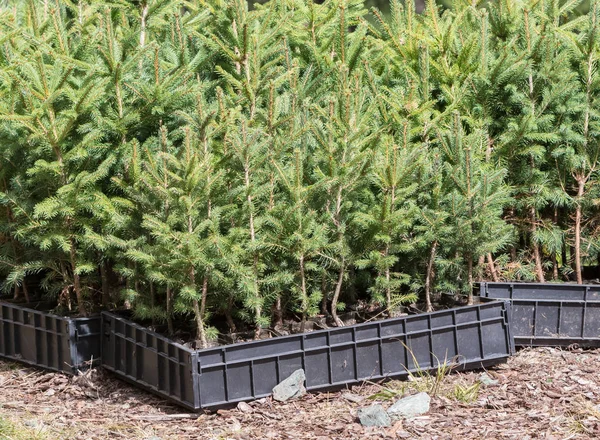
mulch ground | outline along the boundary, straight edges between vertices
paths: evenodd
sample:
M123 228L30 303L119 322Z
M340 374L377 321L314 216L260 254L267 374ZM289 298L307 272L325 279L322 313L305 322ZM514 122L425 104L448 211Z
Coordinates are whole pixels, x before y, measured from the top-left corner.
M37 438L60 439L289 439L480 439L600 439L600 350L523 349L507 363L490 369L487 373L498 384L485 386L479 382L480 372L454 373L438 378L426 375L409 381L362 385L334 393L313 393L294 401L279 403L268 398L226 410L202 414L192 414L132 387L100 371L93 371L75 378L25 367L16 364L0 362L0 417L36 432ZM357 422L357 409L379 402L386 408L398 398L420 391L430 392L432 409L426 415L396 423L388 428L364 428Z

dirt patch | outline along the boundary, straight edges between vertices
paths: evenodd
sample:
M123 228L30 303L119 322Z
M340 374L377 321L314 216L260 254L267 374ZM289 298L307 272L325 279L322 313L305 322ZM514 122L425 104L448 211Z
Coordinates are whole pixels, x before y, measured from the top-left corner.
M547 348L522 350L506 364L488 370L489 378L499 383L487 386L480 383L481 372L455 373L438 377L425 375L410 381L363 385L333 393L313 393L295 401L279 403L267 398L231 409L203 414L192 414L121 382L100 371L92 371L84 376L73 378L61 374L49 373L9 363L0 362L0 419L10 423L14 433L17 426L35 433L41 439L247 439L346 439L359 438L392 439L416 438L431 439L600 439L600 350L562 350ZM356 420L357 409L378 402L388 408L397 398L424 390L432 395L431 408L429 414L407 421L398 422L389 428L364 428ZM0 428L0 439L10 438Z

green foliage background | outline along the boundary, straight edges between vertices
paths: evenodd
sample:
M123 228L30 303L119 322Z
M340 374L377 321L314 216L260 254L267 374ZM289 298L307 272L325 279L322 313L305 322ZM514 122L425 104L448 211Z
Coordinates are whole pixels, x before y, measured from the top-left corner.
M489 2L428 2L420 15L414 3L377 4L383 15L360 0L274 0L248 8L246 1L204 0L3 0L0 4L0 264L4 293L28 298L41 293L84 315L99 305L131 307L138 317L166 324L171 333L182 319L193 323L202 346L214 334L216 322L226 322L232 332L245 323L259 336L263 327L281 328L283 317L294 315L303 322L321 312L338 325L344 325L337 314L367 300L390 314L420 297L430 310L442 294L465 295L469 301L476 280L582 280L583 265L598 261L599 58L599 7L597 2L512 0Z

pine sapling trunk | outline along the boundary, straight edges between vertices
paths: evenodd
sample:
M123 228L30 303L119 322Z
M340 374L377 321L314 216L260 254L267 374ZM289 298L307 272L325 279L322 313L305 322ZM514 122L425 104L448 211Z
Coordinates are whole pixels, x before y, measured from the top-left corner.
M257 251L254 251L253 262L253 292L256 297L256 303L254 312L255 326L254 338L259 339L262 328L261 327L262 309L260 305L260 295L258 279L258 271L259 257ZM256 235L253 211L253 199L250 193L250 170L249 157L246 157L244 168L245 185L247 193L247 200L249 212L249 220L250 236L253 247L256 241Z
M388 317L392 317L392 295L390 283L390 269L389 265L386 265L385 271L384 275L386 280L386 308ZM396 186L392 184L391 191L391 198L389 206L389 211L388 213L391 217L394 209L396 198ZM389 243L386 243L383 256L386 260L389 255L390 249ZM396 154L396 148L394 152ZM406 132L406 125L405 130Z
M72 236L70 239L70 261L73 273L73 286L76 296L78 304L78 311L81 316L87 316L87 310L85 306L84 301L83 294L80 281L80 277L78 273L78 269L76 261L76 255L77 253L75 241Z
M486 277L484 265L485 263L485 255L480 255L478 261L477 269L478 268L477 273L479 281L483 281Z
M110 296L109 284L107 266L108 263L105 261L101 261L99 266L100 270L101 281L102 295L102 304L105 309L109 309L111 299Z
M59 298L59 304L66 305L68 310L72 312L71 294L71 290L69 286L65 286L61 291ZM69 274L66 267L65 263L61 258L60 263L60 273L62 277L65 281L69 279Z
M467 199L469 202L469 206L468 213L470 222L471 232L473 232L473 205L471 187L471 156L470 154L472 149L468 146L465 150L466 156L466 166L467 188ZM468 272L468 300L467 304L472 306L473 302L473 256L470 251L466 253Z
M327 305L328 300L327 283L327 272L323 271L321 283L321 294L322 294L320 311L322 315L326 316L328 314Z
M25 299L27 303L31 302L31 301L28 290L26 279L23 279L22 284L22 288Z
M487 256L488 267L491 275L494 282L498 282L499 278L497 273L495 267L494 261L491 253L488 253Z
M207 343L203 321L201 317L201 309L198 301L193 299L193 306L195 317L197 329L197 337L200 342L200 348L207 348Z
M539 282L545 282L544 272L543 269L541 255L539 247L535 237L537 230L537 220L535 208L531 206L530 211L531 231L532 249L533 251L536 270L537 277Z
M167 323L167 327L169 335L171 335L174 333L173 316L173 295L171 287L167 285L166 290L166 305Z
M156 326L156 318L154 312L156 304L156 298L154 285L151 281L149 284L150 296L150 300L152 312L152 319L151 317L152 326Z
M345 259L346 258L342 257L341 266L338 275L338 280L335 288L334 293L331 304L331 311L333 320L336 326L340 327L344 325L343 321L338 317L337 310L337 306L343 283L343 279L345 274Z
M193 299L193 309L194 311L197 329L197 337L200 342L201 348L206 348L208 344L206 338L204 322L204 311L206 302L205 298L207 294L207 277L204 278L201 297L202 307L196 298ZM192 288L196 293L196 282L195 269L192 265L190 269L190 280ZM194 233L191 213L188 213L187 224L188 222L188 234L192 235Z
M343 283L346 267L346 261L344 256L343 256L340 263L340 267L338 275L338 280L334 292L331 305L331 312L333 320L336 326L344 326L343 321L338 317L337 310L337 306ZM336 201L336 208L334 216L334 223L338 231L338 243L343 246L344 235L341 228L341 219L340 219L342 199L342 187L339 186Z
M262 328L261 324L262 312L262 308L258 303L255 307L255 326L254 339L259 339L261 332ZM258 256L256 253L254 256L253 269L254 267L254 291L257 297L258 301L260 301L259 289L258 278Z
M514 263L517 262L518 257L517 256L517 249L516 245L512 244L509 249L510 255L510 261ZM514 222L515 216L515 208L511 206L509 210L508 219L510 222Z
M431 312L434 310L432 305L431 298L431 288L433 280L434 272L434 264L436 256L438 242L437 240L432 243L427 268L425 283L425 294L426 308L426 312Z
M281 328L283 325L283 316L281 296L279 293L275 296L275 301L272 308L272 328Z
M225 309L224 313L229 329L232 334L237 332L237 328L233 319L232 312L234 301L234 297L230 296L228 300L227 308Z
M553 254L552 258L553 270L553 281L557 281L559 277L558 268L558 259L557 255L558 253L556 250ZM553 222L554 220L554 225L558 226L558 210L556 207L554 210L554 215Z
M193 306L195 317L197 329L197 337L200 342L200 348L206 348L208 344L207 343L203 321L201 317L201 310L199 302L197 300L193 300Z
M201 296L200 307L200 315L202 318L203 322L206 315L206 310L208 291L208 276L206 275L203 280ZM203 329L204 337L206 340L206 336L204 326Z
M385 271L386 287L386 308L388 316L389 317L393 316L392 315L392 296L390 284L390 268L386 267ZM389 246L386 246L385 255L383 256L387 257L389 253Z
M467 257L468 275L468 300L467 304L472 306L473 302L473 259L471 254L467 252L466 259Z
M305 270L304 259L304 255L302 254L299 261L300 267L301 288L302 300L301 309L302 307L302 318L300 330L301 332L305 332L305 325L307 318L308 302L308 298L306 284Z
M201 348L207 348L207 343L201 307L199 302L197 299L193 299L193 307L196 324L197 330L197 338L200 342ZM195 291L196 286L195 277L195 272L193 268L190 271L190 277L191 285Z
M581 258L581 233L582 211L582 207L581 202L584 194L585 182L585 178L581 176L577 178L578 186L576 206L575 221L575 240L574 244L575 250L575 268L576 278L578 285L583 283L582 277Z

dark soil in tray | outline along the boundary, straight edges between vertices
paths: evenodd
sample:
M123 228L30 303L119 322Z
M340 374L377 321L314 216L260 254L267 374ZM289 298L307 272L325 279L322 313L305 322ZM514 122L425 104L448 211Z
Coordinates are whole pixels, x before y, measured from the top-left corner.
M175 332L169 335L166 324L138 318L132 310L125 309L111 311L189 348L195 349L199 348L199 344L195 337L195 323L192 315L184 319L176 320ZM426 309L424 302L406 306L389 317L384 308L359 301L356 306L349 307L347 311L338 314L346 326L362 323L425 313ZM240 321L236 322L237 332L230 332L225 320L216 317L214 323L219 332L217 338L210 340L207 348L254 340L254 329L246 323ZM264 339L301 333L301 321L297 316L289 315L283 321L283 325L277 328L269 327L263 327L259 339ZM330 315L320 314L307 319L304 325L304 333L321 330L336 328ZM450 295L441 295L434 304L434 311L442 310L467 305L466 298ZM474 298L477 303L479 298Z

